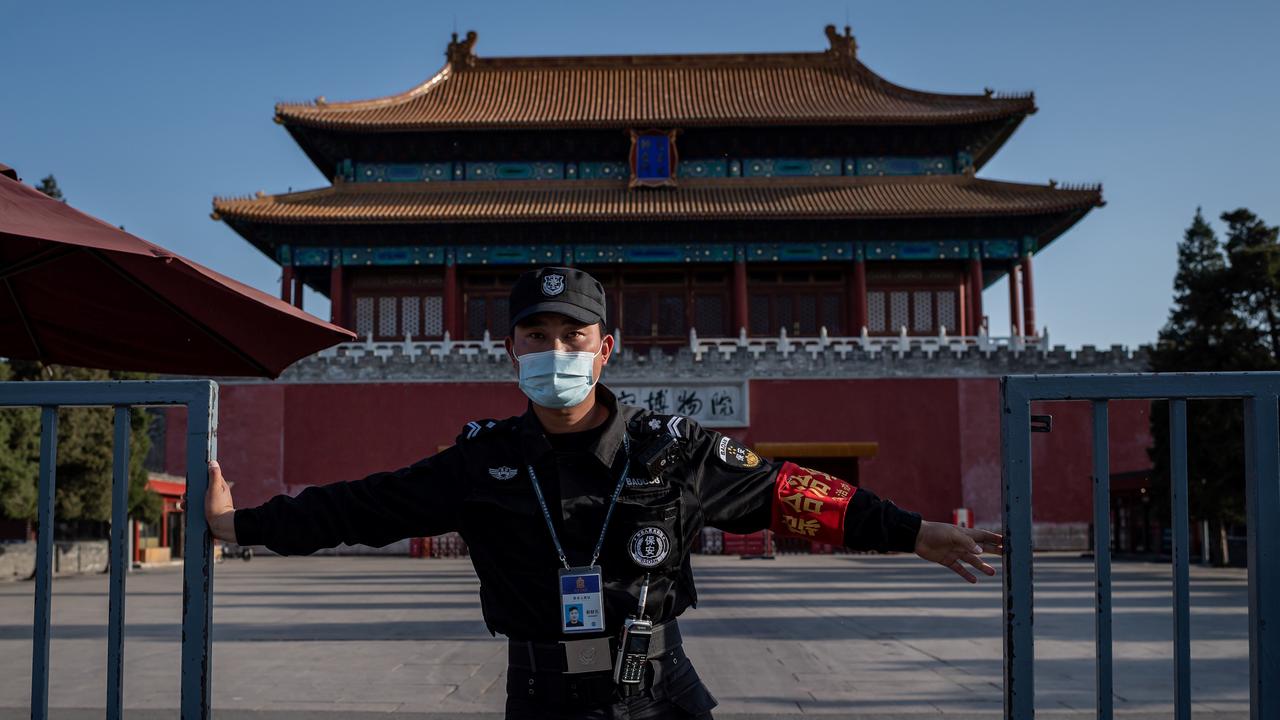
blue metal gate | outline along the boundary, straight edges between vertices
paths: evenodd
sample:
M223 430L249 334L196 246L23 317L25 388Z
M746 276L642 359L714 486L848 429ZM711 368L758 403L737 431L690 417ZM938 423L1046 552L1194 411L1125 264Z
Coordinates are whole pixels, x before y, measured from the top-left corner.
M122 717L124 603L126 573L129 566L126 535L129 462L130 408L135 406L184 405L187 410L187 498L185 509L180 708L183 720L206 719L210 714L212 580L211 541L204 515L209 460L216 458L217 385L210 381L158 381L146 382L0 382L0 407L32 406L41 408L37 554L33 643L31 717L36 720L48 718L48 703L53 543L53 516L57 439L57 412L59 407L111 407L115 408L112 503L106 718L116 720Z
M1093 410L1093 503L1096 592L1096 657L1097 717L1109 720L1113 717L1112 693L1110 525L1108 449L1108 399L1169 399L1172 493L1174 632L1174 707L1177 720L1190 719L1189 522L1187 495L1187 400L1209 398L1239 399L1244 402L1245 428L1251 719L1280 718L1280 421L1278 417L1280 373L1233 373L1221 374L1009 376L1001 380L1001 433L1005 547L1004 706L1006 719L1025 720L1034 716L1032 534L1031 402L1046 400L1090 400Z

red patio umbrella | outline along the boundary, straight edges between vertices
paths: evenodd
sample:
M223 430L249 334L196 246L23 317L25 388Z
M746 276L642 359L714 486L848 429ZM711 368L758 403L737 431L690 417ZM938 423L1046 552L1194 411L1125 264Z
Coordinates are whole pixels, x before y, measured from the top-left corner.
M14 179L10 172L0 172L0 356L88 367L195 375L276 377L297 359L355 336L349 331L322 321L279 300L52 199Z

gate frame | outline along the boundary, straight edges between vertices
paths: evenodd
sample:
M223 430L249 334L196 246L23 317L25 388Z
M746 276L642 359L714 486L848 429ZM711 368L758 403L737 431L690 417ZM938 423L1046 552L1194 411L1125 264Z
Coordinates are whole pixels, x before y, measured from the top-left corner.
M208 484L208 462L216 458L218 387L212 380L164 380L156 381L41 381L0 383L0 407L40 407L41 419L37 546L34 613L31 712L32 720L45 720L48 716L48 691L54 506L58 409L62 407L114 407L114 433L108 646L107 719L119 720L123 712L123 647L125 578L132 559L127 557L127 503L129 476L130 409L143 406L185 406L187 413L186 478L181 654L180 717L184 720L205 720L210 717L212 589L212 537L205 518L205 494Z
M1118 399L1170 400L1171 477L1172 487L1175 660L1175 718L1190 718L1189 557L1187 486L1186 403L1190 399L1238 399L1244 402L1250 673L1250 717L1255 720L1280 716L1280 638L1280 373L1239 373L1104 374L1007 376L1001 378L1002 499L1004 506L1004 717L1022 720L1034 717L1034 664L1033 645L1031 403L1037 401L1093 401L1096 628L1098 718L1112 718L1111 605L1107 401Z

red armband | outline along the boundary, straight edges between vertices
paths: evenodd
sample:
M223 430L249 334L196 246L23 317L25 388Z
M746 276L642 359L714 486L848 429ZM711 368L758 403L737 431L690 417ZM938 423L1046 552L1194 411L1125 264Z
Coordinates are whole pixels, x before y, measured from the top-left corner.
M780 536L802 538L821 543L844 546L844 520L848 506L856 490L851 484L823 472L807 469L790 462L784 462L777 475L773 500L771 529Z

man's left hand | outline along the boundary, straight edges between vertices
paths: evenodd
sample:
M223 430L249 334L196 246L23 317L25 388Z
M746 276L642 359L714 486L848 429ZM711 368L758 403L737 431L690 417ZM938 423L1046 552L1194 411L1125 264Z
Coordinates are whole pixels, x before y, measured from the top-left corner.
M945 523L922 521L916 540L915 551L917 555L952 570L970 583L977 583L977 577L965 567L966 563L988 576L995 576L995 570L979 557L984 552L999 553L1003 550L1002 536L990 531L960 527Z

